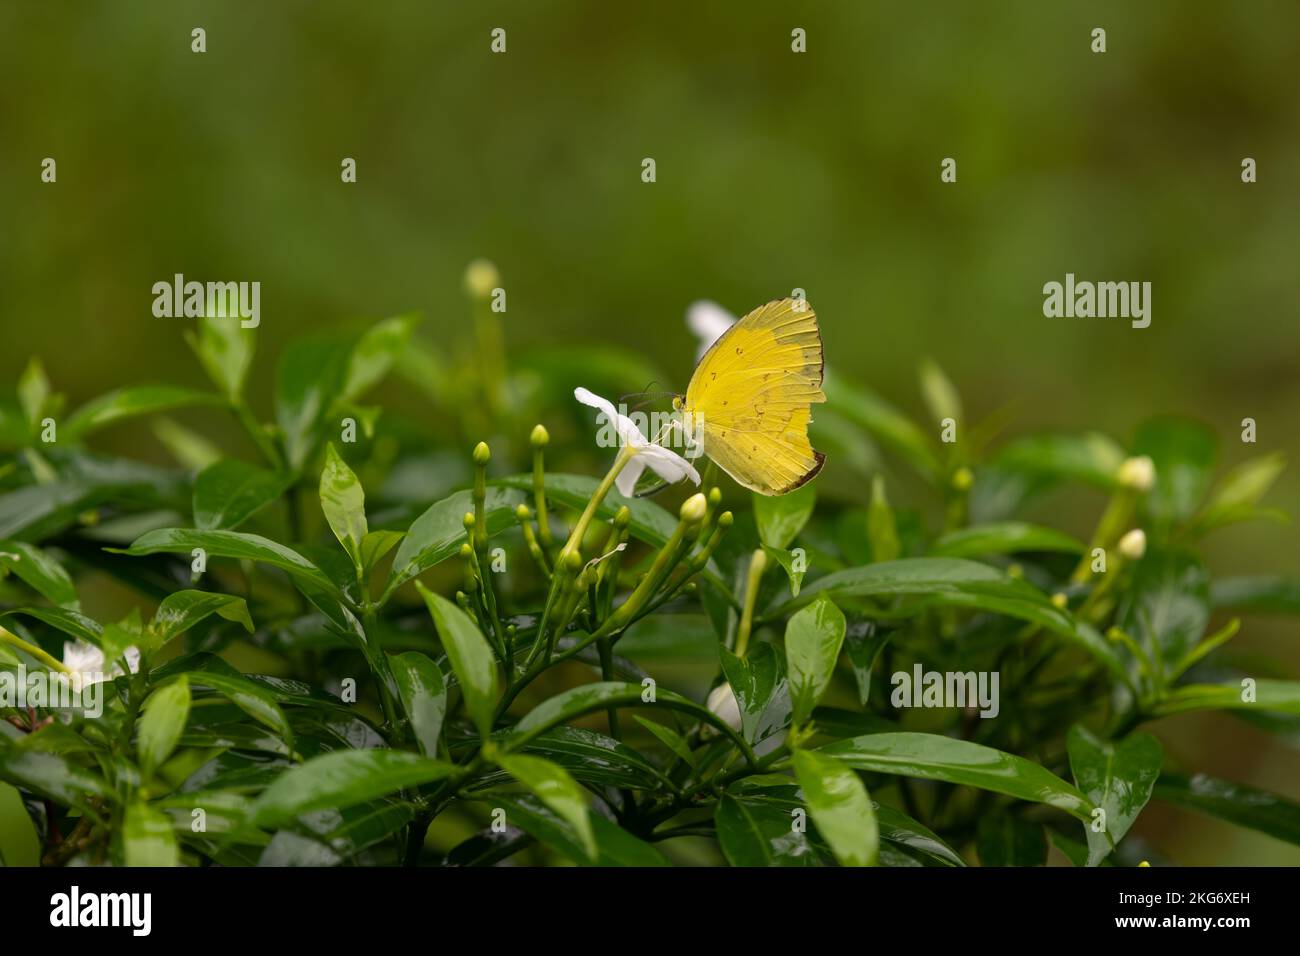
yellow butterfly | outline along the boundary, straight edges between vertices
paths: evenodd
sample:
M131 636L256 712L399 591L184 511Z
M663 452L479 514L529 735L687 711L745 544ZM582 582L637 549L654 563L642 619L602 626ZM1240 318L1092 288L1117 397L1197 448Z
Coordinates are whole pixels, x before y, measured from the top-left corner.
M801 486L818 474L826 457L812 448L807 434L812 404L826 401L822 388L824 366L822 341L815 314L807 301L786 298L768 303L750 312L723 333L699 361L684 396L674 397L673 408L682 412L683 427L703 445L703 452L743 486L764 495L782 495Z

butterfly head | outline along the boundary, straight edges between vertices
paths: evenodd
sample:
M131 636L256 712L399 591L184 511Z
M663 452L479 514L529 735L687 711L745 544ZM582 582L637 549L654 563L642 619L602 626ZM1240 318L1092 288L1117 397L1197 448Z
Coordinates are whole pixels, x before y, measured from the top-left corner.
M684 397L680 395L674 395L672 399L672 407L674 411L682 411L684 407Z

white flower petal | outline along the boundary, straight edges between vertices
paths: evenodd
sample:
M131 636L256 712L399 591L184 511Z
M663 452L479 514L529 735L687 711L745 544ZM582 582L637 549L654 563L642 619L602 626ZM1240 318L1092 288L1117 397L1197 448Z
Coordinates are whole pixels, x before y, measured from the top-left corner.
M574 392L574 396L579 402L602 412L613 425L620 438L624 443L633 447L640 447L647 444L647 440L638 427L629 417L619 414L614 405L607 400L582 387L577 387Z
M736 319L733 315L716 303L708 300L701 300L691 304L687 310L686 324L691 332L696 336L700 343L697 360L735 323Z
M647 464L648 457L638 451L626 464L615 479L615 486L620 493L626 497L632 497L635 492L635 487Z
M701 481L699 473L689 461L669 449L654 444L638 451L637 458L645 458L648 465L657 475L670 483L675 483L689 477L697 487Z

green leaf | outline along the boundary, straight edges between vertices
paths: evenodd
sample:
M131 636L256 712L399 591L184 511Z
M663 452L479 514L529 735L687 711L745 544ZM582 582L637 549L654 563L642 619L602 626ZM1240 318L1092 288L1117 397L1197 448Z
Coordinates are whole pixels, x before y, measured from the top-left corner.
M961 400L956 388L937 363L927 357L919 364L918 373L922 395L934 422L938 424L947 418L960 423L963 417Z
M1147 421L1140 426L1134 439L1133 454L1150 456L1155 466L1155 483L1146 496L1145 509L1155 525L1166 527L1173 523L1184 521L1192 515L1205 492L1216 456L1216 441L1214 433L1207 427L1194 422L1175 418L1158 418Z
M789 688L776 652L770 644L756 642L745 659L740 658L718 644L723 672L735 695L741 712L742 731L746 740L754 744L789 727L791 711Z
M427 756L436 756L447 707L447 695L444 679L435 662L421 652L411 651L390 657L390 663L402 703L421 751Z
M221 557L262 562L282 569L318 593L322 592L341 597L338 589L326 574L310 561L291 548L257 535L225 530L197 530L178 528L167 528L148 532L136 539L128 549L106 549L118 553L139 556L157 553L175 553L188 554L196 547L206 551L208 558Z
M854 771L838 760L818 752L796 750L791 757L796 777L804 793L809 812L819 832L829 845L837 860L844 866L869 866L874 864L879 848L879 834L872 803L863 784Z
M1148 734L1136 733L1117 743L1100 740L1081 725L1076 724L1069 732L1067 743L1070 765L1077 784L1094 804L1105 812L1104 819L1095 820L1086 827L1089 866L1097 866L1123 838L1151 796L1152 788L1160 775L1163 753L1159 740ZM1101 832L1093 829L1100 824L1105 824Z
M588 857L594 860L597 854L596 843L589 816L586 797L582 789L562 767L542 758L517 754L498 753L494 758L495 762L526 787L571 827Z
M221 449L206 437L166 416L157 416L151 421L152 429L155 436L184 468L200 472L220 460L223 456Z
M328 443L326 453L326 458L320 481L319 492L322 509L333 533L358 568L362 567L361 556L361 543L368 533L364 493L356 474L339 456L333 444Z
M371 570L375 565L405 537L405 532L381 529L367 532L361 542L359 557L362 568L367 571Z
M873 562L885 562L897 560L901 552L901 548L895 515L886 497L883 479L878 475L873 479L872 495L867 514L867 535Z
M492 807L505 809L508 824L518 827L579 865L589 865L592 861L579 836L570 823L533 795L499 793L494 791L480 795ZM595 865L603 867L660 867L669 865L667 859L653 846L637 838L602 816L594 813L589 819L596 845Z
M384 378L407 346L413 329L420 319L416 314L406 314L381 321L365 332L352 348L341 394L343 401L353 401Z
M370 801L395 791L443 779L456 770L452 764L405 752L375 749L335 751L312 759L283 773L254 802L250 818L256 826L273 829L285 825L302 814L328 808L342 808Z
M17 382L17 395L28 425L33 434L39 431L39 426L51 395L51 387L42 364L38 358L32 357Z
M893 633L870 622L856 622L846 630L845 647L854 675L858 693L859 702L864 708L867 704L870 696L872 670L876 660Z
M975 787L1058 808L1088 823L1092 806L1082 792L1041 766L1023 758L975 743L934 734L904 732L870 734L836 742L821 748L819 752L839 759L855 769L935 780Z
M196 528L203 530L233 530L266 506L279 498L289 486L290 478L254 466L237 459L223 459L204 468L196 477L193 489L192 509Z
M34 618L64 633L97 647L102 645L103 626L78 611L62 608L28 607L0 612L0 619L11 616L22 616Z
M1285 468L1285 457L1280 451L1248 460L1240 464L1227 473L1212 494L1209 501L1197 516L1194 523L1194 533L1201 534L1230 523L1251 518L1260 513L1257 509L1258 502L1270 489Z
M531 741L524 751L559 764L577 780L595 787L608 786L647 791L658 791L670 785L665 775L640 754L615 739L585 728L561 726L553 729ZM502 739L508 736L508 731L497 735Z
M976 609L1008 615L1037 624L1074 642L1108 667L1115 676L1127 682L1131 681L1125 665L1113 646L1092 627L1053 605L1046 596L1024 581L1011 578L999 570L984 564L963 559L934 557L904 559L837 571L818 579L803 589L799 597L766 614L766 619L773 619L809 603L822 593L832 598L907 595L923 596L935 604Z
M0 867L39 867L41 844L33 821L26 809L21 796L16 788L6 783L0 783Z
M142 801L134 801L127 806L123 824L122 837L123 859L127 867L171 867L179 864L179 851L171 820L163 813Z
M1271 793L1201 774L1190 777L1162 774L1156 784L1153 795L1158 800L1245 827L1300 846L1300 805Z
M1138 640L1142 646L1161 666L1162 674L1172 677L1174 667L1200 640L1209 621L1210 607L1208 576L1199 559L1189 552L1151 549L1136 566L1130 585L1124 596L1117 617L1120 627Z
M160 604L149 627L149 631L156 645L162 645L193 627L202 620L215 613L227 620L242 624L246 631L252 635L254 628L245 600L239 597L224 594L194 590L182 590L167 596Z
M634 715L635 720L662 743L674 754L689 766L693 767L697 764L695 755L686 739L675 731L660 723L642 718L638 715Z
M1155 706L1153 716L1165 716L1198 710L1227 709L1274 711L1291 714L1300 714L1300 681L1243 679L1243 683L1211 684L1187 684L1167 693ZM1246 693L1245 680L1251 680L1253 696Z
M207 670L189 671L189 680L191 684L208 687L225 697L260 723L274 731L292 748L294 735L289 723L271 691L245 678Z
M1051 552L1081 554L1084 549L1083 543L1069 535L1051 528L1022 522L1010 521L981 525L965 528L945 534L932 545L930 550L932 555L960 558L973 558L993 554L1011 554L1029 552Z
M1217 609L1230 609L1249 612L1300 614L1300 581L1280 575L1257 575L1213 579L1210 586L1210 604Z
M614 707L631 706L663 707L684 712L715 727L739 745L750 755L743 739L720 718L704 707L671 691L657 688L653 703L643 700L644 689L641 685L619 682L598 682L572 688L552 697L538 705L518 722L502 743L509 751L517 751L533 739L554 727L589 713Z
M785 645L794 723L800 725L806 721L829 687L846 633L846 621L842 611L823 593L818 599L791 617L785 630Z
M459 547L465 541L464 514L474 511L471 491L461 491L434 503L412 523L395 556L383 599L387 600L397 589L426 570L458 553ZM516 525L515 508L525 500L522 493L510 489L488 488L484 506L489 537Z
M995 467L1053 481L1076 480L1108 490L1115 487L1119 469L1126 457L1123 448L1109 436L1097 431L1078 434L1046 434L1018 439L1007 443L993 460Z
M934 441L911 420L871 391L840 376L827 374L823 383L829 407L867 431L883 445L902 455L926 478L933 481L937 480L941 472Z
M120 420L188 406L221 404L219 396L186 388L167 385L140 385L116 390L95 399L73 412L61 426L60 438L75 440L90 432Z
M482 739L486 741L491 734L499 690L497 663L487 640L472 620L455 604L433 593L417 581L417 588L425 600L464 697L466 709L475 723Z
M74 584L65 569L45 551L38 547L21 541L6 540L0 542L0 566L12 572L38 593L56 605L75 610L79 607L78 597Z
M977 827L976 848L981 865L987 867L1016 867L1045 865L1048 851L1046 836L1042 825L1025 819L1010 812L987 813L980 817Z
M138 725L137 752L143 774L147 779L166 761L176 747L189 716L191 700L188 678L183 675L175 681L152 692L145 701L143 714Z
M786 573L790 586L791 596L795 598L799 595L807 565L806 560L801 563L802 570L796 568L794 554L789 551L774 548L764 545L763 550L767 556L781 566Z
M784 495L771 496L752 493L753 508L761 543L773 549L786 549L807 523L815 508L816 496L815 485L806 484Z
M277 369L275 406L276 418L284 437L285 450L289 465L296 472L301 470L318 445L325 417L333 409L335 397L340 394L351 357L351 344L345 339L328 337L299 340L283 352Z
M76 765L64 757L49 753L20 751L12 748L7 750L0 748L0 779L63 804L88 810L90 797L109 798L110 787L99 774Z
M819 866L818 854L807 833L795 830L792 812L765 801L747 799L725 791L714 806L714 821L719 844L728 862L734 867Z
M200 361L212 382L231 400L240 396L254 354L255 340L253 329L244 327L242 322L229 317L221 318L205 314L199 321L196 331L184 333L186 340Z

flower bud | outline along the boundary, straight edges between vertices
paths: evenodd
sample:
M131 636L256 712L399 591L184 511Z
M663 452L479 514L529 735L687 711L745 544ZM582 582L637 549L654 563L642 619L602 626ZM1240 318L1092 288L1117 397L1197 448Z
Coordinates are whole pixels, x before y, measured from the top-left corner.
M679 514L680 519L687 524L693 525L703 521L707 510L707 499L703 493L696 493L687 499L681 507Z
M473 512L466 512L463 517L463 526L467 532L472 532L475 526L475 517Z
M486 300L491 297L493 290L500 285L500 276L496 266L488 259L476 259L469 264L464 275L464 284L466 292L472 299L481 300Z
M710 692L706 703L707 709L723 720L730 727L734 730L739 731L742 725L741 715L738 702L730 684L724 682Z
M1066 594L1062 592L1057 592L1051 596L1050 601L1053 606L1064 611L1068 606L1068 598Z
M531 517L531 512L527 505L521 502L517 507L515 512L516 516L519 521L528 521Z
M728 528L734 523L734 517L731 511L725 511L719 516L717 524L719 528L724 529Z
M614 516L613 521L614 527L619 530L627 527L630 523L631 518L630 509L625 505L620 507Z
M973 484L974 478L973 474L970 468L963 466L957 469L953 474L951 478L951 484L954 490L961 492L965 492L969 490Z
M475 447L473 451L473 460L476 465L481 466L485 466L490 461L491 457L490 449L486 442L480 441Z
M1147 541L1144 529L1136 528L1131 530L1121 537L1117 546L1120 554L1125 558L1131 561L1136 561L1141 559L1145 553Z
M549 442L549 435L548 431L543 425L539 423L533 429L530 436L530 442L534 448L543 448L547 446Z
M1155 481L1155 470L1153 460L1148 456L1137 456L1126 459L1119 468L1116 477L1119 484L1124 487L1140 492L1148 492Z

